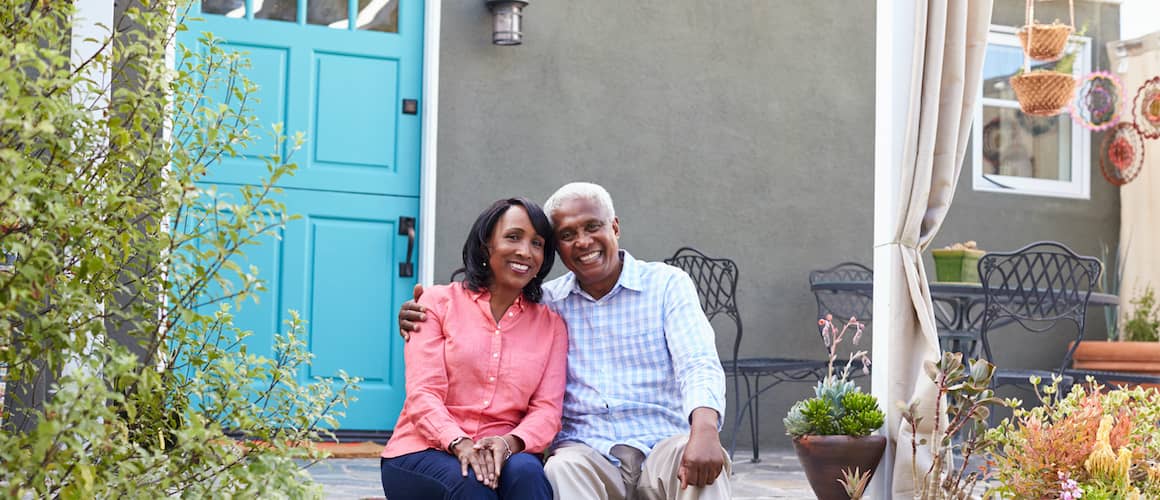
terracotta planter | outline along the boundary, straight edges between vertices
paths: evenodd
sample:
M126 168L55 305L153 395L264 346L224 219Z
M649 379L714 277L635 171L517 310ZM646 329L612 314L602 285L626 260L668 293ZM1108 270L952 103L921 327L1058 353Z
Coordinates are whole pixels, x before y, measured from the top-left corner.
M1081 369L1135 373L1160 376L1160 342L1081 341L1073 356L1072 368ZM1145 387L1160 387L1160 384L1141 384Z
M818 436L809 435L793 439L794 448L812 489L819 500L850 500L839 480L843 478L842 470L855 468L873 473L882 457L886 446L886 437L877 435L854 437L841 435L827 436Z

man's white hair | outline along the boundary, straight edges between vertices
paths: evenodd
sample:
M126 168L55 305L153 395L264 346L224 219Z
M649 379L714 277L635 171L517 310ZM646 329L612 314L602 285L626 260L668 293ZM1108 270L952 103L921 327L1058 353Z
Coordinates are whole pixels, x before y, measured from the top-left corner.
M561 187L546 201L543 208L549 220L553 220L554 214L565 202L579 199L588 200L605 210L610 220L616 216L611 197L607 190L598 184L586 182L572 182Z

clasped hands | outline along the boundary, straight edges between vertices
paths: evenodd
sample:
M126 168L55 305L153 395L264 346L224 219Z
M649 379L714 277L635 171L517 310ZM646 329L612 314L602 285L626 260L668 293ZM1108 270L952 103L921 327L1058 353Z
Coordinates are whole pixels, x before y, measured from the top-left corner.
M470 438L461 440L449 451L460 461L462 477L467 477L469 468L475 471L476 478L486 486L495 489L499 487L499 478L503 465L512 454L518 452L516 448L520 447L520 440L513 436L489 436L474 442Z

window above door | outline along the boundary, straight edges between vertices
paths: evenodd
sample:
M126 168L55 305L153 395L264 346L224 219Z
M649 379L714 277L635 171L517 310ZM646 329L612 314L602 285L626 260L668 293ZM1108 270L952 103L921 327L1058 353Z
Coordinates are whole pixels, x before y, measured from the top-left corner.
M296 0L201 0L202 13L221 15L234 18L259 19L292 22L299 22L300 16L305 15L305 24L317 25L346 30L350 29L350 19L355 19L355 29L360 30L398 33L398 5L400 0L311 0L307 3ZM300 13L300 5L306 6L306 11Z

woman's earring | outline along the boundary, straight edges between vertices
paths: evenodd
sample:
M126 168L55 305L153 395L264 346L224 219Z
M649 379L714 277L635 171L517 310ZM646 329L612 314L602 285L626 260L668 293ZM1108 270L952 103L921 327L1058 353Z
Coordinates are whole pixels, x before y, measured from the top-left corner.
M482 264L483 267L487 267L488 265L489 264L485 261L483 261Z

